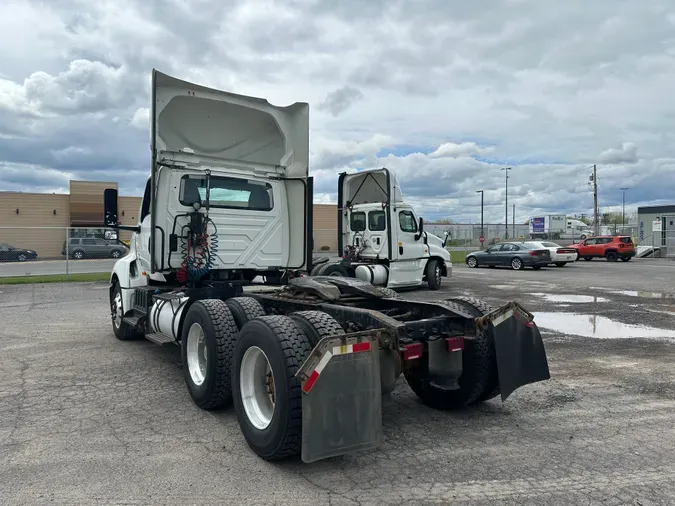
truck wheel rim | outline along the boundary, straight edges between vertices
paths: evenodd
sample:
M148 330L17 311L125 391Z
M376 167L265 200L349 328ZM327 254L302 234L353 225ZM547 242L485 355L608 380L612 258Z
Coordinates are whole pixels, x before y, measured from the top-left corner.
M441 270L440 266L437 265L435 268L435 277L436 283L440 285L441 281Z
M344 277L344 275L339 271L334 271L329 274L329 277Z
M242 359L240 371L240 390L243 407L249 421L257 430L265 430L270 424L274 415L275 405L275 391L274 378L269 361L263 350L256 346L251 346L245 353Z
M117 293L112 303L112 314L113 324L115 328L119 328L121 324L122 318L122 303L121 294Z
M191 379L195 385L200 386L205 380L207 368L207 352L205 336L203 329L199 323L193 323L188 331L187 344L187 355L188 369Z

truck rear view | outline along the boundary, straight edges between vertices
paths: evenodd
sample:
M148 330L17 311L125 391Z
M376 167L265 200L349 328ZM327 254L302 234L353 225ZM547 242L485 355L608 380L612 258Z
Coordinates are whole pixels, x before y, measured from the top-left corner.
M129 254L117 261L110 279L110 307L113 332L120 341L143 337L156 344L179 346L186 387L194 403L206 411L233 404L239 424L250 449L269 461L300 454L305 462L377 447L382 438L381 394L392 391L401 375L424 403L442 410L472 405L500 395L505 399L520 386L550 378L543 341L530 313L513 301L495 309L480 301L462 296L431 302L404 300L393 290L363 280L331 275L300 277L268 292L249 291L251 278L293 268L306 268L311 254L312 178L308 176L308 111L306 103L277 108L266 101L202 87L154 71L153 77L152 148L151 170L136 227L118 227L116 191L105 192L105 226L134 231ZM396 216L398 228L419 223L396 198L386 206L367 207L368 212L386 209L385 224ZM412 238L429 266L432 241L419 226ZM388 237L379 246L404 253L411 244ZM376 238L382 219L375 213L371 238ZM350 212L361 212L358 206L371 204L350 202Z

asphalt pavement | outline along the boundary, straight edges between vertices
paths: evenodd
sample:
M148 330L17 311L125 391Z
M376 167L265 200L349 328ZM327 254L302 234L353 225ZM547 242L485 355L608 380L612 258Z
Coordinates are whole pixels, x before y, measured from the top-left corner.
M458 265L441 291L418 290L401 294L406 298L427 300L462 295L478 296L494 304L516 299L533 312L545 338L552 380L520 388L504 403L495 399L475 408L454 412L439 412L422 405L402 379L384 406L384 442L378 450L329 459L308 465L296 460L268 463L254 455L244 442L232 408L210 414L194 406L185 388L178 347L159 347L147 341L121 342L112 336L105 283L0 286L0 463L0 503L5 504L223 504L364 505L387 504L639 505L672 504L675 490L675 370L672 366L675 349L675 298L675 263L660 261L633 261L625 264L594 261L541 270L471 269Z

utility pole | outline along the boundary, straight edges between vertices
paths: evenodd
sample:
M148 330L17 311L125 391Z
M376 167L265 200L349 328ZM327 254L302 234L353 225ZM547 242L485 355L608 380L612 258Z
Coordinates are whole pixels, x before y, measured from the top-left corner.
M630 188L624 187L619 189L622 191L622 233L624 233L625 225L625 192Z
M477 190L476 192L481 194L481 237L484 237L484 190ZM481 250L483 247L483 242L481 242Z
M593 181L594 203L594 233L596 236L599 235L599 228L598 205L598 198L597 175L597 168L595 163L593 169Z
M501 170L505 171L505 186L506 190L505 201L505 239L508 239L508 181L509 177L507 172L513 169L509 168L502 168Z
M516 237L515 218L515 204L513 204L512 219L512 233L513 239L516 239L517 235Z

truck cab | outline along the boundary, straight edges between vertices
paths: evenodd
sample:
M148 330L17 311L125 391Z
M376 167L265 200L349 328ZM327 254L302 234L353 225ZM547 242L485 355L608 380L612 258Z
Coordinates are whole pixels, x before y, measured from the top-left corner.
M125 313L131 308L133 288L155 284L169 284L206 280L238 283L249 281L260 275L274 277L287 270L305 269L311 256L309 223L307 217L311 212L311 180L308 176L309 150L309 105L300 102L284 107L273 106L266 100L207 88L153 70L151 114L151 172L146 183L137 227L118 227L116 190L106 190L106 225L134 231L129 254L115 263L110 284L118 286Z
M323 274L350 275L377 285L393 288L420 286L425 280L432 289L439 289L442 277L451 276L452 268L449 252L445 248L445 240L424 231L424 222L404 199L395 175L386 168L340 175L338 186L339 215L338 220L338 244L344 260L338 265L330 265L323 269Z

